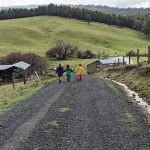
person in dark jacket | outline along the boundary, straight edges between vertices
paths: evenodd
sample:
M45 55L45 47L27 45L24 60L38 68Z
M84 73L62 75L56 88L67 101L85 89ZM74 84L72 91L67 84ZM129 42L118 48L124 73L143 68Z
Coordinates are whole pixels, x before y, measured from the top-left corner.
M64 70L61 64L60 63L56 70L56 73L58 77L59 81L59 83L61 83L63 78Z
M68 64L66 67L66 70L63 72L66 72L67 82L71 82L70 81L73 71Z

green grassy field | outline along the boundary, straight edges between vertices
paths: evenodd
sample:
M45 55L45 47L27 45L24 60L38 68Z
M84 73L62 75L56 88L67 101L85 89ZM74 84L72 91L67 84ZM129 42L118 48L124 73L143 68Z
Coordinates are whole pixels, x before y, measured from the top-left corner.
M47 84L54 80L55 79L51 77L50 79L50 76L47 80L47 78L38 82L38 83L34 81L30 82L29 83L28 81L26 86L21 82L22 83L17 83L15 84L15 88L13 88L12 84L8 84L1 86L0 87L0 116L4 114L6 112L10 110L18 104L34 94L43 87Z
M147 52L147 48L150 44L150 40L146 39L143 35L139 35L136 31L129 29L110 26L103 24L96 23L92 23L89 25L85 22L73 19L69 19L57 17L40 16L42 17L37 17L18 19L0 21L0 56L4 56L9 53L13 51L30 52L34 52L42 56L45 56L45 51L54 45L57 40L63 40L66 42L71 43L78 46L80 50L84 50L89 49L96 53L100 52L105 51L111 55L123 55L130 50L135 50L139 48L142 52Z

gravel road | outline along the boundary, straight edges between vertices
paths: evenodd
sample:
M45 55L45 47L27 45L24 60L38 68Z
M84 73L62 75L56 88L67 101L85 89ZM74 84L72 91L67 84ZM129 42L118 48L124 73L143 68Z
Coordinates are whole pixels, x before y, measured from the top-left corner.
M93 76L86 76L82 82L77 82L74 77L70 83L64 81L60 84L56 81L53 82L45 87L35 95L19 105L4 116L0 118L0 150L150 150L150 127L147 122L146 116L142 112L135 104L131 103L129 99L121 89L115 84Z

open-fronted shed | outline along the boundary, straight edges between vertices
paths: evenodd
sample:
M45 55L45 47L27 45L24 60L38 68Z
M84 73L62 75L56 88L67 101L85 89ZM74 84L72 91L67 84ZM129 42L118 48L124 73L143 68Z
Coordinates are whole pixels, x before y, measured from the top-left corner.
M23 70L24 74L25 77L26 75L26 71L29 70L27 69L31 67L31 65L22 61L11 65L0 65L0 76L2 80L8 80L6 79L11 80L13 80L13 76L14 70L18 69Z
M123 65L133 64L132 60L128 60L130 59L127 57L117 57L113 58L107 59L98 60L92 63L87 65L87 72L90 74L92 74L98 71L99 70L103 69L104 67L108 67L117 65L121 65L125 64Z
M31 65L22 61L17 63L16 63L12 65L0 65L0 71L4 71L12 68L17 68L25 70L29 68Z

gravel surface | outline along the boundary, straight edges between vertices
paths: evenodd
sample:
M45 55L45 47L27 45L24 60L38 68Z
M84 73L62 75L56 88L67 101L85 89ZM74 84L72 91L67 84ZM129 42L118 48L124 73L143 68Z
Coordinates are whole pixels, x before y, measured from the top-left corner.
M86 76L82 82L77 82L74 77L70 83L63 81L62 85L55 81L44 88L38 93L19 105L0 119L0 150L150 150L150 128L146 122L146 118L139 108L130 102L122 90L112 83L93 76ZM128 113L128 119L126 118Z

